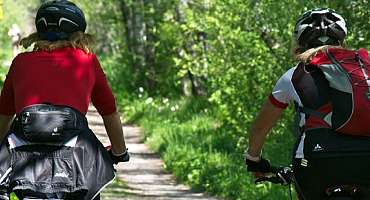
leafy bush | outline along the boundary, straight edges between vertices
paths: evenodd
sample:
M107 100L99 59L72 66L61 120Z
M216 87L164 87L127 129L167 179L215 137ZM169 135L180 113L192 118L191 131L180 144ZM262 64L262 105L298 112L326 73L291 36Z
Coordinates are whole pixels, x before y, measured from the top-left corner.
M273 186L269 184L257 186L253 184L253 179L249 173L247 173L244 164L244 153L236 150L238 140L233 136L232 131L225 128L215 116L216 109L205 99L183 99L179 100L157 99L146 96L140 100L127 101L121 102L122 108L125 114L128 114L126 119L131 123L138 123L143 127L146 140L153 150L160 152L161 156L164 160L166 168L175 174L178 179L192 186L195 190L204 191L232 200L235 199L249 199L247 200L260 199L262 195L267 199L282 199L287 198L288 191L278 186ZM275 132L269 139L267 143L268 149L264 152L266 156L274 160L276 164L285 165L289 163L289 153L285 150L294 141L285 139L291 133L282 131L283 132ZM287 127L280 127L281 130Z
M349 30L348 42L353 48L364 47L369 48L370 33L366 31L370 28L368 21L370 14L367 0L349 1L350 0L336 1L319 0L315 1L265 0L258 1L232 0L182 1L178 0L164 1L155 0L117 1L96 0L93 4L88 0L82 0L77 2L85 12L88 23L88 31L97 36L97 53L120 102L127 123L139 122L144 128L148 143L161 153L166 162L166 166L182 180L201 190L205 190L230 199L284 199L288 193L280 188L271 185L253 186L251 176L244 171L243 154L246 147L249 127L277 79L285 71L294 64L291 54L293 29L296 18L305 10L317 7L330 7L335 9L347 19ZM12 58L9 39L7 35L8 29L12 23L19 23L24 30L32 23L36 7L42 1L36 0L18 1L4 0L4 20L0 20L0 65ZM288 109L284 117L273 131L264 148L264 155L278 164L289 164L290 150L294 139L291 135L292 109ZM202 80L208 94L201 98L174 100L182 96L182 80L190 73ZM140 33L131 38L129 26L124 16L143 20L135 25L141 26ZM150 58L150 62L140 68L133 61L139 58ZM139 44L142 52L134 52L132 47ZM4 77L6 68L0 72ZM138 44L133 44L133 38Z

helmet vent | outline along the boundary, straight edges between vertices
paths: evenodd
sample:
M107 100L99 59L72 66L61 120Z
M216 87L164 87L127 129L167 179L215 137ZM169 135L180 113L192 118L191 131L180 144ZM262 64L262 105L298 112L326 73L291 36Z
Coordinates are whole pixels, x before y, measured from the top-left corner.
M52 11L57 11L60 9L56 7L48 7L46 8L45 9L45 10Z
M65 21L73 24L78 27L79 25L71 20L70 20L66 18L63 17L59 19L59 26L61 26L62 22Z
M322 36L318 38L319 41L323 43L326 43L330 38L327 36Z
M76 13L76 11L72 9L68 8L64 8L67 10L71 12Z

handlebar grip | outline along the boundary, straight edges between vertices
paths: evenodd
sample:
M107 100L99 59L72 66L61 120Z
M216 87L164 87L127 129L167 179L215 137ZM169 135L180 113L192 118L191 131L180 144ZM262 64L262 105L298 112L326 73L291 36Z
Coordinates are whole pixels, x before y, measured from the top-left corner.
M271 166L270 171L271 173L275 174L280 172L283 168L284 167L281 167Z
M275 167L271 166L271 173L274 175L260 178L255 181L256 184L258 184L262 182L270 182L276 184L288 185L289 184L292 182L292 171L290 167Z
M254 182L257 184L264 182L267 182L265 181L270 182L276 184L284 184L284 182L280 179L282 178L276 177L263 177L258 179Z

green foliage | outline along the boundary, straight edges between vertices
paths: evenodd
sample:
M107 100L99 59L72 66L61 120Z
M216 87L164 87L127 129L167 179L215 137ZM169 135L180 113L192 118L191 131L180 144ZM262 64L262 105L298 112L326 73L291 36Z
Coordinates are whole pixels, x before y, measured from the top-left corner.
M38 0L32 0L24 1L21 3L16 1L10 0L3 0L4 19L0 19L0 50L1 48L0 55L0 67L9 67L5 66L10 62L13 57L12 53L12 49L10 37L8 36L8 32L12 25L12 24L16 24L20 27L22 36L24 36L28 34L32 28L30 28L29 23L32 23L34 18L32 12L35 7L35 2Z
M19 199L13 191L11 194L10 192L10 200L19 200Z
M123 35L125 34L124 27L121 10L117 1L108 1L98 0L93 3L88 0L78 0L80 1L75 1L77 5L81 7L86 17L87 25L87 32L93 34L96 39L96 52L99 54L105 54L111 56L119 56L114 54L120 54L125 52L127 47L124 46L124 39Z
M101 198L104 199L110 198L111 199L117 199L129 196L129 194L124 190L127 190L129 188L125 182L117 178L116 178L110 185L101 192Z
M97 41L96 50L117 98L123 100L122 110L126 115L126 123L140 122L146 131L147 140L153 148L161 153L166 162L167 168L171 170L182 180L201 190L206 190L229 199L285 199L287 194L281 188L269 185L257 186L251 185L252 177L244 171L243 154L246 148L249 127L277 79L289 68L295 64L291 54L294 43L292 34L297 17L306 10L318 7L329 7L335 9L347 19L349 33L347 42L350 47L355 48L361 47L370 48L369 17L368 0L343 0L339 1L319 0L312 1L294 0L189 0L147 1L141 0L117 1L95 0L93 4L88 0L75 1L85 12L88 24L88 32L96 36ZM41 0L4 0L4 19L0 21L0 66L4 66L4 62L12 60L11 45L7 32L12 23L16 23L28 33L34 31L33 22L36 8ZM284 117L274 129L265 146L264 155L277 164L289 164L291 145L294 139L291 135L293 110L289 108ZM202 79L208 94L200 100L196 99L176 101L172 100L183 96L182 82L189 73ZM0 68L0 75L3 81L7 68Z
M162 68L167 66L168 70L161 71L170 82L163 82L157 89L165 91L162 87L167 88L172 92L181 91L168 88L179 88L181 78L189 71L198 76L206 78L206 85L209 93L208 100L213 111L210 116L217 118L217 128L193 129L191 125L196 124L197 112L190 114L188 118L189 124L185 121L180 121L170 112L166 113L152 110L141 103L134 102L135 109L125 109L126 113L134 113L129 115L131 123L141 118L140 122L146 129L149 143L156 149L163 153L167 166L181 179L199 188L214 192L231 199L237 199L243 196L260 199L283 199L279 195L280 190L270 190L272 186L264 186L256 189L243 181L252 179L248 175L244 175L239 167L243 166L242 156L236 159L237 155L242 155L247 145L248 130L260 107L266 99L276 81L286 70L294 65L292 50L294 43L292 34L297 17L306 10L318 7L329 7L338 11L348 20L349 30L348 42L352 48L364 47L369 48L367 30L369 14L366 8L368 1L329 1L325 0L311 1L288 0L282 1L265 0L261 1L249 1L235 0L231 1L214 0L210 1L189 1L187 5L182 4L178 5L177 10L170 10L166 11L161 22L157 24L159 37L156 56L164 63ZM292 134L292 123L293 109L288 109L285 116L273 130L264 148L264 155L276 164L288 164L294 136ZM207 47L206 52L199 38L199 33L205 33ZM214 164L219 157L226 162L219 165ZM228 175L228 169L232 169L237 175ZM178 13L180 9L183 19L179 20ZM213 177L221 182L212 182ZM227 188L228 183L236 188ZM229 194L230 191L236 191L235 194ZM202 125L208 124L203 121ZM219 188L215 185L224 186ZM227 177L222 175L226 173Z
M237 141L232 136L233 132L220 127L220 121L214 117L215 111L206 99L184 99L178 100L156 99L146 97L141 100L137 100L133 102L122 102L125 112L132 114L127 116L131 122L140 123L144 130L146 141L153 149L161 153L161 157L164 159L166 168L175 174L179 181L188 183L196 190L208 192L230 200L241 200L246 199L250 200L259 199L288 199L288 191L279 186L265 185L253 185L254 178L246 171L244 164L244 153L236 151ZM292 140L287 140L288 132L276 132L267 142L268 150L264 153L269 157L277 161L276 164L285 165L289 163L287 148L280 148L283 146L291 146ZM139 117L131 112L140 112Z

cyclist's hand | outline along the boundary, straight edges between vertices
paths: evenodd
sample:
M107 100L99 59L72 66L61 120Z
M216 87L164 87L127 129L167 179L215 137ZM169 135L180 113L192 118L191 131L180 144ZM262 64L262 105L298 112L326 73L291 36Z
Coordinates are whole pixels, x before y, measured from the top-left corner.
M123 154L117 155L113 153L111 148L108 147L107 149L110 156L114 164L118 164L120 162L128 162L130 158L130 155L127 148L126 150Z
M255 178L258 179L265 177L269 175L270 175L271 170L271 166L269 161L261 157L259 161L257 161L249 160L247 157L245 161L247 166L247 170L250 172L252 172Z
M254 161L247 158L246 159L245 161L247 166L247 170L250 172L254 172L257 176L260 173L264 174L272 172L271 171L271 167L270 162L262 157L261 157L259 161Z
M121 155L113 155L115 154L111 151L113 150L110 150L108 151L111 158L114 164L118 164L120 162L128 162L130 158L129 152L127 150Z
M269 174L261 172L252 172L252 173L256 180L262 178L267 177Z

